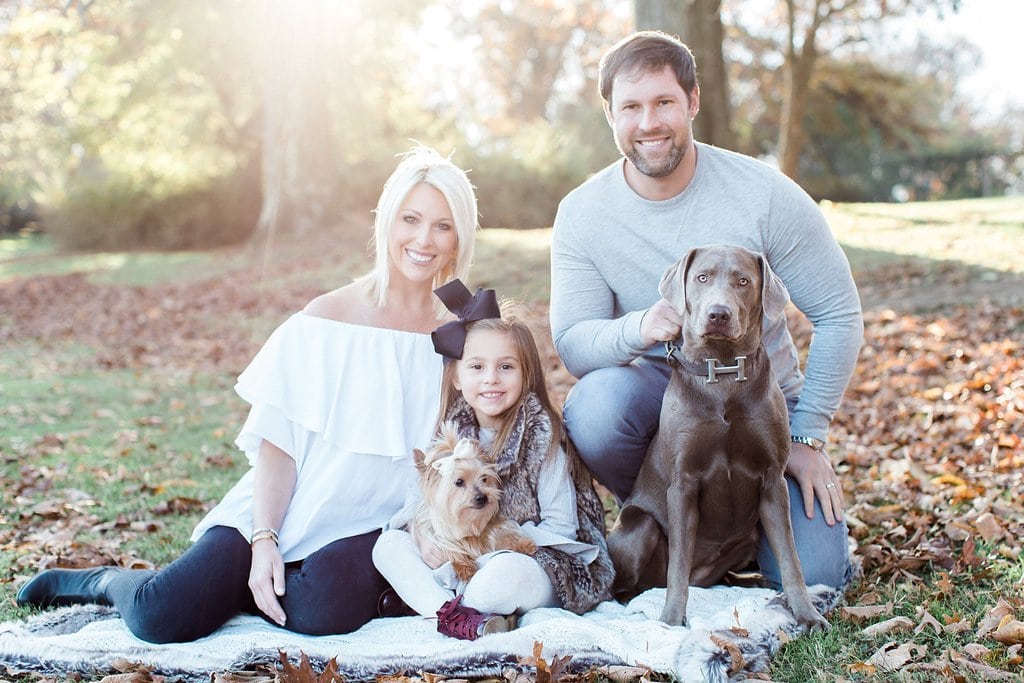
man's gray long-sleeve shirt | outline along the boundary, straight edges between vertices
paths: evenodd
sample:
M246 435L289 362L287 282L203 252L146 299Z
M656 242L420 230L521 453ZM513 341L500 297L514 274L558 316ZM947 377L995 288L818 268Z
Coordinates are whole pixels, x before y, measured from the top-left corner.
M640 322L644 312L659 299L658 285L666 269L692 247L723 243L742 246L765 255L771 267L785 285L795 306L806 315L815 328L803 376L785 318L765 322L763 341L790 408L792 433L824 440L854 368L863 337L863 321L858 294L846 259L816 204L797 184L776 170L752 158L698 143L695 175L683 192L665 201L649 201L636 194L625 182L622 159L605 168L562 199L555 219L551 255L551 326L556 348L568 370L577 378L597 368L627 364L643 353L663 357L662 345L644 349L640 336Z

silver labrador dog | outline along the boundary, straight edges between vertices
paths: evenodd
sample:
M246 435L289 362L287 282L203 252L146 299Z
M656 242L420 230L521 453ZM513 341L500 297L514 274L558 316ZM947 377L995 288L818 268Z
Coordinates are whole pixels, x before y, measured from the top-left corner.
M667 345L672 372L661 412L659 429L650 446L633 489L608 537L608 546L616 570L615 597L623 601L650 587L667 586L667 597L661 620L670 625L685 625L688 586L709 586L721 581L727 572L743 568L756 558L760 523L779 562L785 594L799 623L811 629L828 629L828 623L816 610L809 597L795 549L784 473L790 448L787 407L761 342L763 318L781 316L789 295L762 255L739 247L716 245L693 249L667 270L658 289L683 317L682 343Z

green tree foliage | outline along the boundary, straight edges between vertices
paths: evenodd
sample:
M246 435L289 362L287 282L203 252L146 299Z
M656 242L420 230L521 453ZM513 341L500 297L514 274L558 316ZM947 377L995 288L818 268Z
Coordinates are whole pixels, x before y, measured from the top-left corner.
M436 109L452 111L455 127L465 132L469 150L465 156L480 194L483 226L539 227L550 225L560 199L590 173L618 157L603 114L597 86L598 62L606 49L632 29L630 8L612 0L584 3L569 0L484 0L474 3L445 0L434 8L462 39L467 67Z
M549 226L560 198L580 181L618 156L602 114L596 83L598 59L610 45L633 29L633 3L613 0L583 3L572 0L311 0L300 3L240 0L129 0L69 3L62 0L22 0L0 5L0 218L11 201L32 199L45 207L46 228L69 245L96 247L188 247L221 243L255 234L256 225L284 234L301 234L303 225L352 225L352 215L370 221L370 210L397 155L418 141L452 153L478 186L483 226ZM1008 118L997 134L983 136L970 111L950 92L964 68L954 46L919 48L910 59L877 47L891 42L854 21L874 0L832 0L829 11L846 19L822 23L799 130L806 140L798 159L802 180L816 195L840 198L887 198L894 183L914 189L929 158L944 167L927 180L931 197L994 190L1021 182L1020 156L973 162L987 169L981 180L953 167L966 139L975 150L1021 147ZM758 156L776 154L788 96L784 80L787 38L785 0L724 0L721 15L727 34L724 45L737 148ZM887 12L914 7L917 0L887 4Z
M195 239L208 243L226 242L251 226L251 217L239 210L236 218L213 215L183 219L181 227L161 208L195 194L196 205L215 188L223 188L232 199L244 194L241 184L229 180L244 170L245 153L231 119L227 116L197 53L193 61L181 58L192 35L186 28L203 25L164 6L162 15L149 14L157 4L139 1L67 9L63 4L40 2L23 4L2 35L4 55L14 66L14 77L4 86L12 95L12 121L2 136L4 162L10 162L10 182L51 207L48 228L71 246L131 245L184 246Z
M956 11L960 0L862 0L783 0L776 4L767 21L755 26L747 16L747 30L771 36L781 57L781 103L777 155L780 169L789 176L800 180L800 163L806 141L805 124L814 81L821 64L828 58L848 57L855 52L857 46L865 44L871 30L882 22L916 12L938 8ZM738 7L734 17L741 19L741 12Z
M957 85L978 65L978 48L963 42L935 43L907 31L906 24L886 30L876 22L870 29L862 25L856 39L838 43L817 58L814 74L808 84L807 100L799 129L804 140L795 175L814 197L851 201L888 201L894 199L894 189L905 198L940 198L999 193L1020 183L1020 171L1009 151L1015 149L1008 120L995 128L983 126L971 102L958 94ZM731 28L728 46L741 150L756 156L778 158L778 137L787 95L779 34L756 22L758 17L729 15Z

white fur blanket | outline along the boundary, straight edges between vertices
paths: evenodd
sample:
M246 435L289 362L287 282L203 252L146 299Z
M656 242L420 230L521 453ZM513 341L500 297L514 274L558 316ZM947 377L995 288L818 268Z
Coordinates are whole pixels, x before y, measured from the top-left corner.
M689 627L668 627L657 620L665 599L665 589L651 589L625 606L608 601L582 617L560 609L537 609L522 616L518 629L466 642L438 635L435 620L418 617L378 619L347 635L313 637L299 635L275 627L255 616L238 616L209 637L191 643L155 645L134 638L113 609L94 606L63 608L18 621L0 623L0 667L6 666L8 674L26 671L62 676L74 672L97 678L113 671L112 664L122 661L142 663L152 671L187 683L211 680L211 673L246 670L256 664L278 663L281 650L295 663L304 652L316 671L322 670L330 658L335 658L338 671L349 681L370 681L380 674L427 672L457 678L499 677L509 668L529 669L518 661L533 654L534 642L543 643L543 659L572 657L566 671L577 672L608 665L639 666L686 681L721 682L744 679L751 673L765 670L780 644L780 633L796 638L801 632L779 593L759 588L716 587L709 589L691 588L688 607ZM841 598L837 591L818 586L811 589L811 596L820 611L828 612Z

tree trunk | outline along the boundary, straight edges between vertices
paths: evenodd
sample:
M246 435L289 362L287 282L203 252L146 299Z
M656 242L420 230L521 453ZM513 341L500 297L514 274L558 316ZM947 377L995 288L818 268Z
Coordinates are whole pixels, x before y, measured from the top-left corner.
M798 180L800 159L805 139L803 127L810 87L810 75L813 68L814 55L808 55L806 50L793 61L788 60L784 68L784 97L781 110L779 147L778 152L780 170L794 180Z
M786 0L788 26L786 60L784 65L783 98L780 117L780 128L778 150L779 169L793 180L799 181L799 163L805 139L803 127L811 81L818 55L816 42L818 29L829 14L820 7L821 0L815 3L813 18L803 34L801 47L797 48L795 5L794 0Z
M262 191L263 201L253 239L265 240L269 249L276 234L300 235L322 225L330 198L335 171L326 95L316 75L327 67L322 28L326 19L318 3L302 4L303 10L268 0L262 6L265 37L256 60L263 73Z
M700 85L701 110L694 122L694 134L698 140L716 146L735 149L735 136L731 124L731 106L727 71L725 65L722 45L724 34L720 12L721 0L634 0L636 26L638 30L658 29L681 38L694 54L698 69L698 81Z

